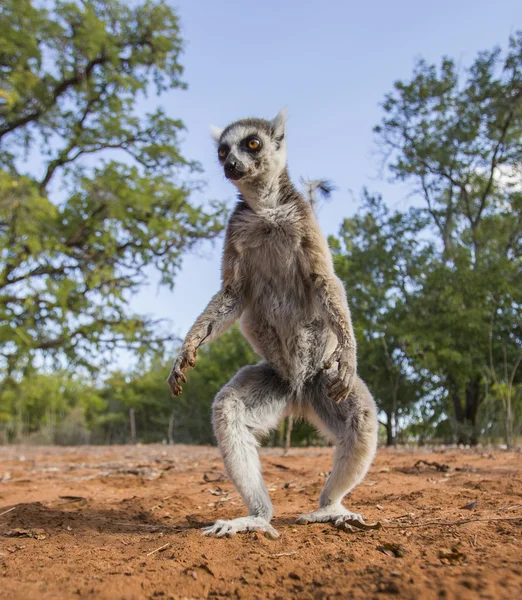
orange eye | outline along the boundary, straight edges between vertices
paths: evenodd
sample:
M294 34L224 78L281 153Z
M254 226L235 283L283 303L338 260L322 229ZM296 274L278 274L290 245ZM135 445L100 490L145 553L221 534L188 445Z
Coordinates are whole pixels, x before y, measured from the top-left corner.
M249 149L254 150L258 149L260 146L260 140L256 138L251 138L248 142L247 144Z
M218 156L222 159L226 157L228 153L228 148L227 146L223 146L218 149Z

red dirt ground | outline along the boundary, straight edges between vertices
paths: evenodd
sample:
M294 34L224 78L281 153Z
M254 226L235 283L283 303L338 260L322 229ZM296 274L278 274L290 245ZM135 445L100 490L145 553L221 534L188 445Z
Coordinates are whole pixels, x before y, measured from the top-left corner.
M277 513L273 523L282 535L274 542L255 532L228 539L211 539L201 536L200 524L244 514L243 506L231 483L224 478L222 464L216 448L175 446L116 446L63 448L0 447L0 596L2 600L82 598L95 599L243 598L247 599L412 598L433 599L522 598L522 453L491 450L380 450L367 478L348 499L347 506L363 513L368 522L382 521L382 530L349 534L324 524L297 526L292 522L301 512L313 509L331 463L331 448L293 449L285 458L279 449L263 449L263 468ZM414 467L417 460L437 461L445 471L424 464Z

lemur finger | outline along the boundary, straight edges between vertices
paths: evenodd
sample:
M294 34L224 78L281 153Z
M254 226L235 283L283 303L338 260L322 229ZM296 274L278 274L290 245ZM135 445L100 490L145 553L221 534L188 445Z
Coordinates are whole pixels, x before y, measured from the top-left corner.
M349 363L344 362L340 362L339 367L338 375L340 379L345 380L346 380L347 376L348 373L351 367Z
M337 403L347 396L347 391L345 383L341 380L339 380L329 389L329 397Z
M345 397L345 393L344 389L340 389L342 390L337 391L334 393L330 393L328 396L333 402L338 403Z
M186 377L182 371L180 370L175 370L172 375L172 379L174 379L177 385L181 384L179 383L181 382L185 383L186 381Z
M338 362L341 354L341 349L337 348L330 356L327 360L326 363L330 365L331 367L334 363Z
M171 395L173 396L177 396L181 394L182 390L181 386L170 383L169 386L170 384Z
M337 395L334 400L336 404L338 404L347 397L349 392L345 389L343 390L341 390Z
M328 386L328 390L330 394L336 394L339 390L343 389L345 385L343 381L340 379L336 379Z

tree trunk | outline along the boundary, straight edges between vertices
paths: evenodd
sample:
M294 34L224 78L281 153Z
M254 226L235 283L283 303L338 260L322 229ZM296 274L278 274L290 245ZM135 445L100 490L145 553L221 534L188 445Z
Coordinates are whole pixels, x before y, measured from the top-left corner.
M393 388L393 406L392 410L393 414L394 429L393 438L393 446L396 447L398 442L398 431L399 433L398 419L397 400L399 380L399 376L397 376Z
M287 419L287 423L285 441L285 454L287 453L290 448L291 444L291 437L293 426L293 417L288 415Z
M466 409L465 413L466 423L470 428L471 432L469 436L469 443L475 446L478 442L477 421L478 411L480 403L481 381L480 377L476 376L468 382L466 389Z
M454 383L450 381L450 392L453 404L456 421L460 427L459 427L457 443L476 445L478 441L477 420L480 403L481 389L481 376L475 376L468 380L466 386L464 394L464 402L462 402L461 396L457 387Z
M173 446L174 442L173 436L174 420L174 411L172 411L169 418L168 427L168 444Z
M386 428L386 445L389 447L393 445L394 445L393 427L392 414L389 412L387 412L386 415L387 418L385 426Z
M504 416L505 441L506 446L510 449L513 447L513 417L511 408L511 400L509 397L508 400Z
M130 440L131 444L135 444L136 442L136 429L135 414L135 410L136 409L132 408L129 410L130 424Z

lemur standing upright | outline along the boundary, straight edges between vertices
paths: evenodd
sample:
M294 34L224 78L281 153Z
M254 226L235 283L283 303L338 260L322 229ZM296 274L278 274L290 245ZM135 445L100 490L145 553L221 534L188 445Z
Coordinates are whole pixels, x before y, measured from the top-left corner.
M305 417L336 443L333 468L319 498L319 509L298 518L297 523L332 522L339 528L362 516L345 509L340 501L364 478L374 457L377 443L377 415L374 401L364 382L356 374L356 345L345 290L334 272L330 251L310 206L291 183L286 166L285 112L281 111L273 121L254 118L236 121L223 130L212 128L225 176L239 189L239 200L228 222L222 264L222 286L188 333L168 380L173 395L180 395L187 368L195 366L196 349L223 334L239 317L243 334L262 359L257 365L243 367L218 393L213 404L213 426L227 472L248 507L248 516L229 520L219 520L205 531L206 535L229 536L239 532L260 530L270 537L280 536L271 524L273 509L262 474L258 452L259 438L277 426L284 416L289 414Z

